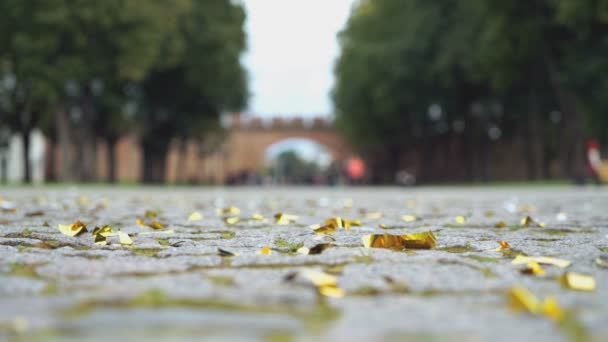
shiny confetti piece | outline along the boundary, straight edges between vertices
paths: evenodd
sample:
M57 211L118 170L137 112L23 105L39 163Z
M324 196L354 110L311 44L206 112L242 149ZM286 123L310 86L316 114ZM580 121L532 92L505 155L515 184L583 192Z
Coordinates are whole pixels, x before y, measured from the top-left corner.
M403 221L408 222L413 222L417 220L417 217L414 215L404 215L401 217Z
M219 248L218 249L218 255L222 257L230 257L237 256L240 254L231 252L230 251Z
M121 231L118 232L119 241L121 245L131 245L134 243L128 234Z
M165 226L163 224L156 220L154 220L148 224L148 227L158 230L161 230L165 228Z
M389 229L389 226L383 223L382 223L378 225L379 228L384 229Z
M553 265L562 268L569 266L572 262L565 260L551 257L535 256L530 257L528 256L519 255L514 259L512 260L512 264L517 264L515 265L524 264L528 264L532 262L537 262L535 263L542 264Z
M525 227L543 227L546 225L542 222L536 222L532 217L528 216L525 216L521 221L521 225Z
M241 210L238 207L232 206L229 207L216 209L216 213L219 215L236 215L240 214Z
M336 232L336 228L334 226L330 225L325 225L313 230L317 234L333 234Z
M240 218L238 217L227 217L223 219L225 223L229 225L233 225L239 222L240 220Z
M264 246L264 247L260 249L257 253L263 255L271 255L272 251L270 247L271 246Z
M68 236L75 237L85 232L87 232L86 226L87 225L80 221L75 221L75 222L69 225L64 225L60 224L58 225L59 231L63 234Z
M594 291L596 288L596 284L595 280L592 276L578 273L574 272L565 272L560 279L560 283L565 287L573 290L584 291Z
M322 244L318 244L313 247L309 248L304 246L300 247L297 251L299 254L308 255L315 255L320 254L325 250L334 246L330 243L320 243Z
M274 216L275 219L275 223L279 225L287 225L295 222L298 218L297 216L282 213L278 213Z
M139 218L137 219L136 220L136 224L142 227L145 227L145 223L143 219Z
M325 221L325 225L330 225L337 229L342 228L347 230L350 229L351 225L350 221L346 219L339 217L333 217L335 218L330 218Z
M112 227L108 225L106 225L102 227L95 227L92 232L92 236L96 236L100 235L104 237L112 236L114 233Z
M94 242L95 244L100 246L104 246L108 244L106 236L99 234L95 235L94 236Z
M508 294L508 298L509 304L512 309L516 311L525 311L533 314L537 313L540 303L536 296L531 292L525 288L520 286L515 286L509 290Z
M503 228L507 226L506 222L501 220L502 221L497 222L494 226L496 228Z
M540 314L541 314L557 321L564 319L565 315L564 311L559 304L555 297L550 296L545 299L538 310Z
M256 213L252 215L251 219L254 220L258 221L265 220L265 218L262 214Z
M436 237L431 231L401 235L381 234L371 234L363 236L362 240L365 248L377 248L400 249L406 248L415 249L433 249L436 245Z
M336 298L340 298L344 297L345 293L344 290L336 286L320 286L322 287L318 287L318 292L322 295L328 297Z
M511 248L508 242L503 240L498 241L498 242L500 246L496 251L503 251Z
M356 219L357 220L353 220L350 222L351 226L361 226L362 224L360 220Z
M158 212L153 210L146 210L144 216L147 218L156 218L158 216Z
M189 217L188 216L188 221L198 221L203 219L203 215L199 212L195 211L196 212L191 213Z
M454 221L458 224L464 224L466 222L466 218L463 216L456 216L454 219Z
M545 274L545 270L541 267L539 263L535 262L531 262L527 264L526 268L525 268L520 271L522 274L531 275L536 275L540 276Z

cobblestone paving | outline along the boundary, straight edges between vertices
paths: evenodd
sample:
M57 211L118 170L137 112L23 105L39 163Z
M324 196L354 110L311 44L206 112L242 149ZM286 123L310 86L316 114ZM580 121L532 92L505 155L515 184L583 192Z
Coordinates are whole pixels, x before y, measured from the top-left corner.
M250 188L51 188L0 188L3 209L0 213L0 341L164 341L239 340L284 341L315 340L330 341L424 340L515 341L608 340L608 270L595 261L608 253L608 188L522 188L518 189L454 188L405 189L389 188L290 188L278 189ZM558 322L545 316L513 311L508 304L507 293L514 285L522 285L541 298L554 295L569 318ZM437 247L431 250L364 249L361 236L373 233L401 234L431 230L437 236ZM532 256L554 256L573 262L567 269L544 265L544 276L524 275L519 271L525 266L511 264L514 254L497 251L498 241L506 240L515 251ZM345 293L343 299L320 296L315 288L301 281L285 281L292 272L310 268L334 274ZM597 283L597 290L585 293L563 287L557 279L567 270L592 275ZM336 216L360 220L362 225L349 230L339 229L334 235L318 235L309 226ZM120 245L116 236L108 236L109 246L94 245L92 228L108 224L131 235L133 246ZM156 211L166 228L158 231L135 224L147 210ZM57 226L78 220L87 223L89 232L75 237L60 234ZM309 247L328 241L334 246L315 256L296 253L299 243ZM228 225L216 209L232 206L240 208L239 222ZM299 216L294 223L278 225L273 215L280 212ZM528 215L545 226L522 226L520 220ZM198 210L204 218L189 222L188 216ZM239 254L231 257L219 256L218 248ZM263 246L271 247L270 256L257 253ZM418 219L409 223L403 220L402 215L415 215ZM262 214L266 220L250 220L253 214ZM507 226L494 227L501 219Z

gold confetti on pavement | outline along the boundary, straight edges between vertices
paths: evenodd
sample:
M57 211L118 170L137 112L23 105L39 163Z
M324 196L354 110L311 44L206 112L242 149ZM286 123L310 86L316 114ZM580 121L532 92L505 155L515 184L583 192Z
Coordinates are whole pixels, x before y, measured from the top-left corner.
M86 224L78 220L68 225L59 224L58 227L59 231L63 234L68 236L75 237L85 232L87 232L86 225Z
M105 246L108 244L106 236L99 234L95 235L94 236L94 243L97 245L101 246Z
M332 225L325 225L318 228L314 229L314 232L317 234L324 234L328 235L333 234L336 232L336 227L335 227Z
M158 212L153 210L146 210L144 216L147 218L154 218L158 217Z
M431 231L401 235L383 234L371 234L363 236L362 240L365 248L377 248L400 249L406 248L415 249L433 249L436 245L436 237Z
M154 220L148 224L148 227L158 230L161 230L165 228L165 226L163 224L156 220Z
M346 230L350 230L351 224L349 220L339 217L333 217L335 218L330 218L325 221L325 225L329 225L334 227L336 229L342 228Z
M502 221L497 222L494 226L496 228L503 228L507 226L506 222L501 220Z
M560 278L560 283L565 287L573 290L584 291L594 291L596 288L596 281L592 276L578 273L574 272L565 272Z
M118 232L119 241L121 245L131 245L134 243L128 234L121 231Z
M239 217L226 217L222 220L228 225L233 225L241 221Z
M96 236L100 235L104 237L112 236L114 233L112 227L108 225L106 225L102 227L95 227L92 232L92 236Z
M297 251L299 254L308 255L315 255L320 254L325 250L334 246L330 243L320 243L322 244L318 244L313 247L309 248L304 246L300 247Z
M498 242L500 246L498 247L496 251L504 251L511 248L511 247L507 241L502 240L498 241Z
M544 269L541 267L539 263L535 262L531 262L527 264L526 268L525 268L520 271L522 274L531 275L544 275L545 273Z
M531 216L525 216L521 221L521 225L525 227L543 227L546 225L542 222L538 222L534 220Z
M466 222L466 218L463 216L456 216L454 219L454 221L458 224L464 224Z
M311 284L315 286L319 294L329 297L337 298L341 298L345 296L344 290L337 286L337 281L336 277L327 273L311 269L306 269L290 274L286 277L286 281L291 281L297 278L300 278Z
M260 249L257 253L263 255L271 255L272 252L270 246L264 246L264 247Z
M281 213L277 213L274 217L275 217L275 223L279 225L288 225L294 223L299 218L297 217L298 216Z
M528 256L519 255L514 259L512 260L512 264L518 265L523 264L528 264L532 262L535 262L539 264L543 264L552 265L563 268L570 266L571 262L563 259L553 258L554 257L534 256L530 257Z
M516 286L509 290L508 297L509 304L512 309L516 311L522 311L537 315L541 315L556 320L562 320L565 316L564 312L557 301L554 297L548 297L542 302L532 293L524 287Z
M203 219L203 215L200 212L196 211L192 213L191 213L189 217L188 216L188 221L198 221Z
M413 222L417 220L417 217L414 215L404 215L401 217L403 221L408 222Z
M216 213L219 215L236 215L240 214L241 210L238 207L232 206L229 207L216 209Z
M264 220L265 220L265 219L264 215L263 215L259 213L254 213L251 218L253 220L259 221Z

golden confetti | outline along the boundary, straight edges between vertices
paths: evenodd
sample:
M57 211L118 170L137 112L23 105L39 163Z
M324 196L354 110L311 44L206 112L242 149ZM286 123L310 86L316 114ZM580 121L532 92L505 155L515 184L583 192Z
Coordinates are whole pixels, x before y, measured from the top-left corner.
M525 268L520 271L522 274L531 275L544 275L545 273L544 269L541 267L539 263L535 262L531 262L527 264L526 268Z
M95 235L94 236L94 242L95 244L100 246L104 246L108 244L106 236L99 234Z
M188 216L188 221L198 221L203 219L203 215L200 212L196 211L192 213L191 213L189 217Z
M510 306L513 310L518 311L524 311L535 314L540 306L540 302L535 295L525 288L520 286L515 286L509 290L508 294L508 298Z
M264 246L264 247L260 249L257 253L263 255L271 255L272 251L271 252L270 246Z
M233 225L241 221L239 217L226 217L223 219L225 223L229 225Z
M497 222L494 226L496 228L503 228L507 226L506 222L501 220L502 221Z
M240 214L241 210L238 207L232 206L229 207L216 209L216 213L219 215L236 215Z
M306 269L298 272L294 274L291 274L286 277L286 280L292 280L297 277L301 278L309 282L317 288L318 293L324 296L330 297L339 298L343 297L345 293L342 289L337 286L337 280L335 276L323 272L310 269Z
M571 264L571 262L566 260L551 257L537 256L528 257L530 256L517 255L515 259L512 260L512 264L517 264L515 265L524 264L528 264L532 262L535 262L539 264L545 264L557 266L561 268L565 268Z
M156 218L158 216L158 212L153 210L146 210L144 216L147 218Z
M456 216L454 219L454 221L458 224L464 224L466 222L466 218L463 216Z
M335 229L342 228L347 230L350 229L351 225L350 221L346 219L339 217L333 217L335 218L330 218L325 221L325 225L329 225L334 227Z
M496 251L503 251L511 248L508 242L503 240L501 240L498 242L500 246Z
M378 224L378 227L382 229L389 229L389 226L383 223L379 223L381 224Z
M238 253L234 253L220 248L218 248L218 255L222 257L231 257L240 255Z
M68 236L75 237L85 232L87 232L86 226L87 225L82 222L78 220L73 223L69 225L65 225L59 224L58 227L59 231L63 234Z
M260 220L265 220L265 218L262 214L256 213L254 213L251 218L253 220L262 221Z
M417 220L417 217L414 215L404 215L401 217L403 221L408 222L413 222Z
M560 283L565 287L573 290L584 291L594 291L596 288L596 284L595 279L591 276L573 272L565 272L560 279Z
M548 317L557 321L562 320L565 316L565 312L560 306L556 298L551 296L545 299L538 310L542 314Z
M334 246L330 243L320 243L322 244L318 244L313 247L309 248L304 246L300 247L297 251L298 253L306 255L315 255L320 254L325 250Z
M542 222L536 222L532 217L528 216L525 216L521 221L521 225L525 227L543 227L546 225Z
M294 215L290 215L282 213L278 213L274 215L276 224L281 225L286 225L294 223L298 218L298 217Z
M134 243L128 234L121 231L118 232L119 241L121 245L131 245Z
M350 222L351 226L361 226L362 224L360 220L356 219L357 220L353 220Z
M102 227L95 227L93 231L92 230L92 235L96 236L100 235L104 237L112 236L114 233L112 227L108 225L106 225Z
M136 220L136 224L142 227L146 226L145 225L144 220L140 218L137 218Z
M363 236L362 239L363 243L366 248L377 248L400 249L406 248L415 249L433 249L436 245L436 236L430 231L424 232L400 235L382 234L372 234Z
M333 234L336 232L336 228L332 225L325 225L318 228L314 229L314 232L317 234Z
M148 224L149 227L154 229L161 230L165 228L165 226L161 223L158 221L155 220Z

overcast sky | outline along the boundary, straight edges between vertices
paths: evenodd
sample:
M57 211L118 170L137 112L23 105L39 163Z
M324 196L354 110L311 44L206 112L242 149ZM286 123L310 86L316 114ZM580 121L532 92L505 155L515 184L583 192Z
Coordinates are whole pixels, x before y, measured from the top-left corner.
M244 0L248 15L247 28L250 49L244 59L250 74L250 87L252 95L248 112L266 116L282 115L280 116L295 115L311 116L331 114L332 108L329 92L333 84L333 65L339 51L336 36L346 22L354 0Z

